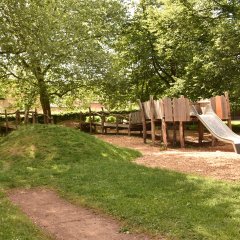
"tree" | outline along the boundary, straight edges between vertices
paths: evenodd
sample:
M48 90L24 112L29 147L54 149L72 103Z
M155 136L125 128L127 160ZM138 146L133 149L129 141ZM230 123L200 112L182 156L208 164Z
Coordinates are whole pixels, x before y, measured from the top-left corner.
M137 99L145 100L148 99L150 94L157 96L161 95L175 80L173 77L172 69L166 68L165 59L164 60L160 58L156 50L155 45L157 38L149 31L149 27L147 21L147 9L150 3L141 2L136 9L134 15L129 17L125 22L124 28L114 47L116 53L113 59L113 71L118 73L114 82L119 84L115 85L112 81L105 81L106 89L114 89L114 92L118 92L117 96L124 96L129 100L135 101ZM112 97L116 99L116 94Z
M148 9L148 21L149 30L157 39L155 46L160 58L165 59L165 62L170 61L174 62L178 73L176 76L176 82L171 89L166 93L177 94L183 94L192 98L203 97L209 97L213 95L220 94L225 91L228 90L235 94L239 84L239 64L240 50L238 37L240 29L239 21L240 7L239 1L227 1L221 0L217 1L181 0L172 1L168 0L157 1L161 6L151 5Z
M113 63L113 68L117 73L114 81L105 81L105 89L113 89L117 94L111 96L113 100L117 96L126 96L127 99L134 100L137 98L144 100L148 99L150 94L159 97L168 95L173 96L185 95L192 99L200 97L210 97L214 95L221 94L225 91L230 91L236 98L240 98L239 83L239 66L240 54L239 37L240 27L239 23L240 5L240 1L210 0L212 1L204 0L141 0L133 16L130 15L129 19L125 22L125 26L122 34L115 47L116 54Z
M68 0L35 0L31 1L25 0L2 0L0 5L0 80L5 81L10 79L22 84L27 83L36 89L39 95L44 114L51 114L50 103L51 97L55 95L60 97L73 89L87 84L91 81L98 81L106 73L109 63L108 53L109 45L118 31L124 11L118 0L94 0L90 1Z

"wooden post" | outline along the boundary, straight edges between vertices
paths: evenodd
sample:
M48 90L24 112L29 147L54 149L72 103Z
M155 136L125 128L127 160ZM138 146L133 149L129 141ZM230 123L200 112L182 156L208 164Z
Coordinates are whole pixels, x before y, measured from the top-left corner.
M167 124L165 118L166 115L165 102L162 98L159 103L160 103L160 107L162 110L162 115L161 119L162 119L161 125L162 129L162 140L165 147L166 149L168 145L168 139Z
M202 123L198 120L198 132L199 136L198 140L199 144L202 144L204 132L204 127Z
M230 105L229 96L228 92L225 92L224 94L226 99L227 105L228 119L227 118L228 126L231 130L232 129L231 118L231 109Z
M35 122L38 123L38 115L37 108L35 108Z
M8 133L9 125L8 121L8 117L7 110L5 110L5 123L6 129L5 128L6 131L6 135Z
M82 132L83 128L82 124L83 122L83 114L80 110L79 117L79 128Z
M92 133L92 114L90 106L89 109L89 119L90 129L90 133Z
M167 125L165 120L163 117L162 122L162 136L164 145L167 149L168 144L167 137Z
M24 116L24 124L28 124L29 120L29 116L28 118L29 113L28 109L25 109Z
M132 120L132 116L130 112L129 114L129 118L128 125L128 136L131 136L131 126L132 122L131 124Z
M32 112L32 124L35 124L36 122L35 116L35 112Z
M105 119L106 119L104 114L104 110L102 106L101 109L102 109L101 118L101 133L104 134L104 129Z
M180 121L179 124L179 135L181 148L184 148L185 146L184 131L184 122Z
M16 128L18 128L18 126L20 123L20 113L18 109L16 112Z
M217 139L212 135L212 146L213 148L216 144Z
M145 144L146 142L147 134L147 130L146 123L145 114L144 110L143 105L139 99L138 101L142 117L143 132L143 140Z
M105 121L105 117L103 114L101 117L101 131L103 135L104 133L104 129Z
M155 123L154 108L154 103L153 96L150 96L150 106L151 122L151 131L152 143L155 144Z
M119 133L119 126L118 128L119 122L119 117L120 116L116 115L116 135L120 134Z
M177 124L174 120L173 123L173 146L176 146L177 140L177 131L176 133L177 125Z

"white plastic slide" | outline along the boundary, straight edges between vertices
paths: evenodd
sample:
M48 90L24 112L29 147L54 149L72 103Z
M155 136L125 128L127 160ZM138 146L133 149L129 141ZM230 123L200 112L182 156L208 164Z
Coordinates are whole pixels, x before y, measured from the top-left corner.
M213 110L210 103L203 107L200 112L196 110L195 106L192 106L193 115L197 117L210 132L213 136L222 141L227 142L233 144L234 149L237 154L240 154L240 136L236 134L218 117Z

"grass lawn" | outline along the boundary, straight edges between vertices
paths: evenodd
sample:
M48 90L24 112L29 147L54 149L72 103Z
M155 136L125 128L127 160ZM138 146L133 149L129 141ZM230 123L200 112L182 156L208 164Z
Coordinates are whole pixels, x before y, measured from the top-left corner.
M40 236L38 230L34 229L20 213L10 205L3 194L7 189L17 187L29 187L44 186L54 188L64 196L77 204L88 206L107 213L125 222L124 229L144 231L154 235L160 234L173 239L208 239L229 240L240 239L240 184L222 182L178 173L171 171L156 169L152 169L136 165L130 161L140 154L135 151L115 147L91 136L72 129L56 126L35 125L20 129L1 140L0 147L0 188L2 192L0 200L0 239L28 239L20 236L23 231L33 235L29 239L46 239L46 236ZM11 229L14 237L9 238L7 229ZM3 219L6 227L1 228ZM19 233L16 229L22 229Z

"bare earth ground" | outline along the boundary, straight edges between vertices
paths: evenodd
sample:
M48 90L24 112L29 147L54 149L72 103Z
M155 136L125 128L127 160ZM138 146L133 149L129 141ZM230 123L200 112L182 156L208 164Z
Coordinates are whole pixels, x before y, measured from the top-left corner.
M191 145L184 149L171 147L166 150L161 150L160 145L156 146L152 146L149 139L148 144L144 144L141 137L131 137L120 135L121 136L113 135L95 135L103 140L116 145L135 149L141 152L144 156L135 160L136 163L155 168L163 168L191 174L206 176L221 180L238 181L240 180L240 154L235 153L231 144L226 144L218 141L216 146L211 147L211 143L205 143L202 147L197 144ZM192 141L196 140L195 136L188 136L186 140Z
M60 198L54 191L43 189L37 189L23 190L20 189L16 190L9 191L9 199L22 210L33 222L51 235L55 240L148 240L152 238L142 235L134 234L120 233L121 225L116 221L108 217L97 214L90 210L76 206Z

